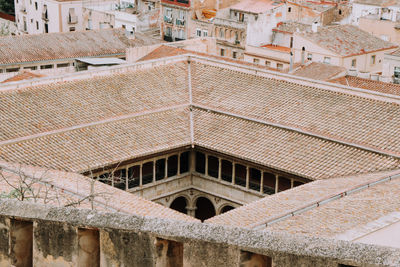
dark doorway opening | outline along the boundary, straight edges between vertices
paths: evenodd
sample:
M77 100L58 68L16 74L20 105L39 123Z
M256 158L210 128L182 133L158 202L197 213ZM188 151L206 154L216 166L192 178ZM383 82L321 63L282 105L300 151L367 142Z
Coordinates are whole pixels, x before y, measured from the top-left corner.
M216 212L214 206L210 200L204 197L199 197L196 202L196 206L195 217L200 220L203 221L212 217L216 215Z

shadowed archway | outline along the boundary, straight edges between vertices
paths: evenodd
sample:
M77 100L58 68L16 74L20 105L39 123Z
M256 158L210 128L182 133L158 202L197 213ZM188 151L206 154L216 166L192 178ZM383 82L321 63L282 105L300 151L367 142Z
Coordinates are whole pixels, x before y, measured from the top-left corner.
M210 200L204 197L199 197L196 202L196 206L195 217L200 220L203 221L212 217L216 215L216 212L214 206Z

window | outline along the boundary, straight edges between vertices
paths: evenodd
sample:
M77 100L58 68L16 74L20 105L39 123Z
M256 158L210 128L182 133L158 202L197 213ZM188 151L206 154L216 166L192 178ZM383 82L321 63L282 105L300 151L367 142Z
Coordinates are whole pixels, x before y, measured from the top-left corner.
M225 56L225 50L223 49L220 50L220 55L223 56Z
M246 167L240 164L235 164L235 184L237 185L244 186L245 188L246 184L246 177L247 171Z
M251 168L249 170L249 188L258 191L260 191L261 173L262 172L257 169Z
M36 29L39 30L39 23L40 22L36 21Z
M294 41L293 37L290 37L290 48L293 48L293 39Z
M203 30L203 37L207 37L208 35L208 31L207 30Z
M120 189L125 190L126 188L126 169L120 169L122 170L118 170L114 171L113 176L113 186Z
M374 65L376 61L376 55L372 55L371 58L371 65Z
M342 15L342 11L343 10L339 9L338 14L341 15Z
M150 162L144 163L142 166L142 184L144 185L152 182L153 180L153 165L154 165L152 161Z
M271 66L271 62L269 61L265 61L265 65L269 67Z
M351 66L351 67L355 68L357 63L356 59L352 59Z
M324 61L323 62L327 64L331 64L330 63L331 58L329 57L324 57Z
M10 68L6 69L6 71L7 73L12 72L18 72L19 70L19 68Z
M224 35L225 32L221 27L220 32L220 38L225 38L225 33Z
M180 159L180 174L185 173L189 171L189 152L183 152L182 154L181 152Z
M156 161L155 172L156 170L156 177L155 177L157 181L165 178L165 166L166 168L165 162L166 164L165 159L160 159Z
M313 61L312 60L312 55L313 54L309 53L307 55L307 60Z
M228 182L232 182L232 174L233 166L232 162L225 160L221 160L221 179Z
M400 78L400 67L394 67L394 77L399 78Z
M200 173L205 174L205 156L204 154L200 152L196 152L196 172Z
M239 13L239 21L242 22L244 21L244 14L243 13Z
M140 182L140 166L138 165L137 165L130 167L128 170L128 188L131 188L139 186Z
M196 30L196 35L197 37L201 37L201 30L199 29Z
M57 64L57 68L62 68L69 67L69 63L59 63L61 64Z
M31 18L30 23L33 23L33 19L32 20Z
M168 157L167 166L168 170L167 171L167 177L171 177L177 175L178 169L178 157L177 155L173 155L173 156Z
M166 8L165 11L166 9L165 14L165 16L169 18L172 18L172 8Z
M39 3L35 2L35 9L38 10L38 4Z
M259 64L259 59L255 58L253 60L254 65L255 64Z
M281 191L283 191L291 188L291 180L287 178L280 176L279 175L278 185L278 189L279 193Z
M237 57L237 53L238 52L234 51L233 50L232 57L236 59Z
M282 70L283 68L283 64L279 63L277 63L277 68L278 70Z
M51 64L47 65L42 65L41 64L40 69L52 69L53 67L53 65Z
M264 172L263 175L263 193L266 194L274 194L275 192L276 178L274 174L266 172Z
M216 157L212 156L208 156L208 175L213 177L218 178L219 166L219 159Z
M48 33L48 24L46 23L44 24L45 28L44 26L45 30L45 33Z
M26 66L28 67L24 67L24 69L37 70L37 66Z
M385 35L380 35L380 38L385 41L389 41L389 36Z

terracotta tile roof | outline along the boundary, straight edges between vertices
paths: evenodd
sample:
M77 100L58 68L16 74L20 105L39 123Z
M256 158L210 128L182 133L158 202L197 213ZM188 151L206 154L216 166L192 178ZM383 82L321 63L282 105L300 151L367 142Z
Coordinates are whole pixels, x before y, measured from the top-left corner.
M302 32L306 31L311 30L311 25L306 24L298 22L292 21L285 21L287 22L278 23L277 27L272 30L275 31L287 33L291 33L298 32L296 31Z
M345 93L333 91L319 87L308 86L299 84L293 79L289 81L263 77L227 68L194 63L192 67L193 102L214 109L249 117L271 123L293 127L315 135L319 135L369 147L395 155L400 156L400 139L397 134L400 130L400 105L371 98L365 98Z
M277 69L272 68L262 65L231 58L219 56L214 55L200 52L193 51L175 47L167 45L162 45L145 56L139 59L138 62L157 59L161 58L187 54L196 55L215 59L246 66L256 67L261 69L265 69L269 70L278 71Z
M172 149L190 144L189 121L189 112L182 108L177 108L144 115L135 115L131 117L84 127L29 139L1 146L0 151L0 157L7 161L47 167L62 170L66 170L74 172L83 172L92 169L99 168L134 158Z
M362 173L373 172L383 169L394 169L400 167L399 161L373 153L347 146L276 127L272 127L267 125L230 116L194 109L195 145L251 161L271 168L285 171L303 177L315 180L340 176L352 173Z
M283 231L287 233L311 235L315 236L335 238L337 236L355 228L358 228L394 212L398 212L400 208L400 202L398 196L400 189L400 179L398 178L391 181L384 182L331 202L298 215L270 225L268 229L272 231Z
M0 18L5 19L10 21L15 22L15 16L9 14L3 13L5 12L0 12Z
M188 102L187 89L187 64L183 62L178 64L156 67L151 71L146 70L132 71L119 74L109 75L94 78L51 84L47 84L24 89L7 91L0 91L1 103L0 109L2 125L0 133L0 142L13 139L75 126L108 119L129 114L134 114L177 105Z
M400 167L400 160L381 153L391 153L397 155L400 150L399 130L400 108L398 104L300 84L294 78L290 82L270 71L270 79L241 70L242 65L229 65L225 62L210 61L192 56L190 66L184 56L180 62L153 67L155 62L149 63L147 68L139 64L135 72L126 67L115 67L114 74L67 81L17 89L0 90L1 105L0 110L0 159L77 172L82 172L142 156L192 144L206 147L291 173L314 179L320 179L341 175L392 169ZM372 152L359 145L374 147L379 152ZM211 115L199 109L214 110L217 115ZM191 127L190 108L194 117L194 128ZM79 77L87 74L75 74Z
M261 47L267 48L273 50L281 51L282 52L290 53L290 48L287 47L274 45L268 44L269 45L264 45Z
M207 220L205 222L216 224L253 228L265 225L264 224L294 211L324 200L330 197L374 181L396 174L400 173L400 169L395 171L383 172L336 178L311 182L279 193L248 204ZM267 229L283 231L293 233L305 233L301 230L307 229L312 232L315 225L319 225L322 232L324 227L327 229L337 227L341 227L347 223L343 223L334 222L335 218L346 220L348 224L355 216L345 217L350 213L341 205L336 207L337 200L314 209L309 212L301 213L291 218L275 223L269 225ZM332 209L338 212L335 214L325 213L325 217L317 211L322 209L327 210ZM397 210L400 206L400 204L397 197L393 196L394 192L389 194L393 201L398 203ZM347 196L343 198L350 206L355 206L360 202L354 202L353 205L347 200L352 196ZM379 204L375 205L374 209L379 209L379 207L385 203L382 199ZM355 220L363 220L363 215L356 213L360 216ZM324 233L318 232L313 232L319 235ZM297 226L295 222L299 222L300 226ZM383 208L380 214L386 211ZM311 214L315 215L313 218Z
M28 71L24 71L20 73L19 73L14 76L7 79L1 82L2 83L12 82L26 80L37 78L44 77L45 75L34 73Z
M352 76L346 76L342 77L330 80L328 81L331 82L336 83L348 86L360 88L375 91L382 93L395 95L399 95L400 97L400 85L396 84L383 82L379 81Z
M328 64L316 62L309 62L311 63L300 66L289 73L291 74L307 78L319 80L326 81L335 77L339 75L344 75L348 72L347 71L344 67L336 66Z
M25 181L31 185L31 189L38 195L36 202L57 206L62 206L74 204L73 207L91 209L91 204L88 200L87 197L94 193L94 209L116 212L114 211L130 214L187 221L198 221L197 219L134 195L125 191L110 186L100 182L92 182L90 178L77 174L54 170L4 162L0 160L0 193L9 194L13 189L9 184L16 185L20 182ZM31 197L25 201L35 201ZM32 179L37 179L34 183ZM7 178L7 182L3 180Z
M278 1L266 0L243 0L231 6L230 7L231 10L236 10L253 13L257 14L264 13L279 6L283 5L283 2Z
M392 44L362 30L355 26L349 25L337 25L333 26L320 27L317 32L307 32L299 33L308 40L337 54L344 57L368 53L380 50L385 50L398 47L398 45Z
M126 37L124 31L119 29L107 29L105 30L91 31L43 34L0 37L0 64L8 64L24 62L39 61L80 57L97 56L113 54L125 53L127 47L142 42L138 39L131 41Z
M395 56L400 56L400 49L398 49L394 51L388 54Z

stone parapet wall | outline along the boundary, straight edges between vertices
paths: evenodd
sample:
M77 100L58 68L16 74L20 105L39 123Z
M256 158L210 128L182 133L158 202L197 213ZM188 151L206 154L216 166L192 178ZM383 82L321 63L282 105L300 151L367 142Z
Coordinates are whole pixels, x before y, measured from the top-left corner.
M400 261L400 249L310 237L289 235L198 223L188 223L163 219L147 218L116 213L106 213L93 210L85 210L49 207L32 203L9 200L0 200L0 266L8 266L12 264L19 266L98 266L216 266L333 266L344 264L359 266L397 266Z

